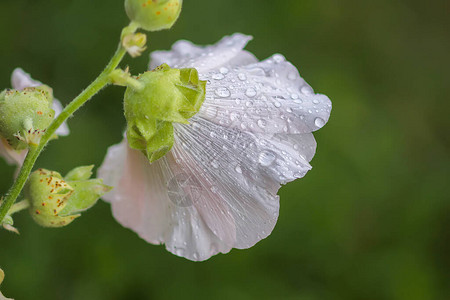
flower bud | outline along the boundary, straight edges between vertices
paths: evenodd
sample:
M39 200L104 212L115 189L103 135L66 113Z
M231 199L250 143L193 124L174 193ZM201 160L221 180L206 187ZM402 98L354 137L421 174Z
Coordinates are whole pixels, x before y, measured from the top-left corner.
M92 174L93 165L87 167L80 167L70 171L64 179L58 172L40 169L31 174L26 186L25 193L26 197L30 203L30 212L34 220L40 225L46 227L62 227L69 224L83 212L93 206L99 198L112 188L103 184L101 179L89 179Z
M122 39L122 45L130 55L134 58L140 56L146 49L147 37L145 34L141 33L129 33L131 34L126 34Z
M5 138L11 147L16 150L21 150L25 149L30 145L37 145L48 127L54 118L55 112L52 108L53 97L52 93L52 89L47 86L43 85L42 86L27 88L21 91L13 90L6 90L0 93L0 135Z
M130 85L126 90L124 104L125 116L127 120L127 136L130 147L134 149L141 150L147 157L150 163L164 156L172 147L174 139L172 122L188 124L188 119L195 115L199 110L204 101L205 95L206 81L199 81L197 69L172 69L168 65L164 64L152 71L146 72L137 77L137 80L141 85L140 89Z
M126 12L131 21L137 24L141 28L148 31L157 31L171 28L178 18L180 14L182 5L182 0L125 0L125 6Z

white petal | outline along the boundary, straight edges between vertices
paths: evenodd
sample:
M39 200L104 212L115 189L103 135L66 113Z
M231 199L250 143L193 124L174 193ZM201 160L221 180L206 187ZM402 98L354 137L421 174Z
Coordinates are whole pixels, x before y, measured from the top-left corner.
M39 81L34 80L30 75L20 68L16 68L13 72L11 76L11 82L13 89L22 90L28 87L36 87L44 84ZM57 129L56 134L62 136L67 136L70 132L68 126L66 122L65 122ZM52 107L55 112L55 116L57 116L62 112L63 108L61 104L58 99L53 99Z
M155 244L165 243L168 250L175 254L193 260L204 260L215 254L228 252L233 245L230 241L227 245L216 236L206 224L193 204L194 194L198 187L181 173L173 173L179 172L172 160L173 169L169 165L170 155L150 165L143 154L129 148L124 140L121 144L111 147L103 164L98 173L99 177L104 179L104 183L115 186L112 192L106 195L104 199L111 202L114 216L122 225L132 229L148 242ZM183 192L184 197L180 200L176 195ZM201 199L202 195L197 193L194 199Z
M63 122L61 126L57 129L55 133L60 136L66 136L70 134L70 131L68 126L66 122ZM57 99L53 99L52 107L55 112L55 117L59 115L63 110L63 107L61 103Z
M111 203L115 218L124 226L132 229L148 242L156 244L165 243L168 250L175 254L194 260L204 260L217 253L226 253L232 248L248 248L271 233L278 217L279 201L277 194L280 184L302 177L311 168L308 162L316 146L311 134L299 135L300 137L257 135L223 127L198 117L193 117L191 125L175 124L176 140L173 150L164 158L150 165L142 153L128 148L125 141L118 145L111 147L98 175L107 184L115 186L114 190L103 198ZM303 143L298 148L295 143Z
M27 153L27 150L17 151L11 148L8 144L6 140L2 138L0 138L0 156L4 158L8 164L13 165L21 166L22 165Z
M226 73L214 71L200 77L204 80L208 80L206 98L199 114L205 118L222 125L257 133L285 133L294 134L307 133L317 130L325 125L329 118L331 107L331 102L327 96L314 93L312 89L300 76L296 68L290 63L285 60L283 56L278 54L264 61L242 67L236 67Z
M41 85L42 85L42 83L38 81L32 79L30 75L20 68L16 68L13 72L11 77L11 81L13 89L19 90L23 90L24 88L31 87L35 87Z
M253 37L237 33L232 35L225 37L220 41L214 45L203 47L197 46L188 41L179 41L174 44L171 51L156 51L151 54L151 59L150 68L152 69L164 63L174 68L196 68L201 74L215 69L226 68L231 68L237 65L244 65L253 63L257 61L253 54L243 50L246 45Z

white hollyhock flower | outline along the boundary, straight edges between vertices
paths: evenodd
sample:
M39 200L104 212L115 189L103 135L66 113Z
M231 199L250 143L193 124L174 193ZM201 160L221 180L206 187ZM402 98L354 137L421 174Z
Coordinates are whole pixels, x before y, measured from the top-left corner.
M20 91L28 87L36 87L44 84L33 79L32 79L30 75L20 68L16 68L12 73L11 80L12 88ZM11 148L5 139L0 138L0 155L5 159L7 163L16 165L21 166L25 158L27 150L17 151ZM55 133L60 136L65 136L69 134L69 129L65 121L58 129ZM53 107L52 107L55 112L55 116L57 116L62 112L63 108L60 102L56 98L53 101Z
M279 197L277 193L280 185L302 177L311 169L309 162L315 153L316 145L312 132L324 126L330 115L331 103L327 96L314 93L312 89L300 76L296 68L279 54L260 62L250 53L243 49L251 37L235 33L212 46L198 47L187 41L176 42L171 51L157 51L152 54L151 69L165 62L173 68L196 67L202 80L207 80L206 98L200 112L190 120L190 125L174 123L175 143L171 151L163 158L151 164L141 152L129 148L126 140L109 148L105 161L99 170L99 177L103 178L105 183L116 187L103 198L111 203L114 216L122 225L131 229L148 242L158 244L164 243L170 252L199 262L219 253L227 253L233 248L248 248L269 235L276 224L279 210Z

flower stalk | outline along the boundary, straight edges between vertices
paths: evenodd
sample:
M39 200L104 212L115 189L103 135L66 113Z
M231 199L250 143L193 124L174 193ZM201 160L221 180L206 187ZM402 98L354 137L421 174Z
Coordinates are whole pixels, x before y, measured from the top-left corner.
M102 89L111 83L110 75L119 65L127 51L123 46L121 41L115 53L106 67L100 75L83 91L71 102L67 105L58 117L54 119L41 139L37 146L30 145L28 153L17 177L14 183L8 192L0 208L0 225L21 192L31 172L37 159L58 128L81 107ZM124 28L124 32L131 33L137 30L136 26L132 24Z

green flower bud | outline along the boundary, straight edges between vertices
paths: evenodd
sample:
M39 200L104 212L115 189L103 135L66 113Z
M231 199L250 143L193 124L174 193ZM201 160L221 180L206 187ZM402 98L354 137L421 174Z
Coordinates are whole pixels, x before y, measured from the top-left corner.
M136 78L142 87L136 88L136 85L130 85L127 89L125 95L124 104L125 116L127 120L127 136L130 147L142 151L147 157L150 162L155 161L163 156L172 148L174 140L172 122L188 124L188 119L194 116L199 110L204 101L205 95L206 81L199 81L197 69L172 69L168 65L164 64L154 70L145 73Z
M0 93L0 135L6 139L13 149L18 150L26 149L30 145L37 145L41 137L45 132L47 128L53 120L55 113L52 107L53 98L52 89L44 85L33 88L26 88L22 91L12 90L6 90Z
M140 56L146 49L147 37L145 34L141 33L131 33L123 36L122 41L122 45L130 55L134 58Z
M30 203L30 212L34 220L40 225L46 227L62 227L68 225L84 211L93 206L102 195L111 190L111 187L104 185L101 179L89 179L92 174L92 166L77 168L71 171L63 178L58 172L40 169L31 174L26 186L25 193L26 197Z
M135 23L141 28L148 31L157 31L171 28L178 18L180 14L182 5L182 0L125 0L125 6L126 12L131 21Z

